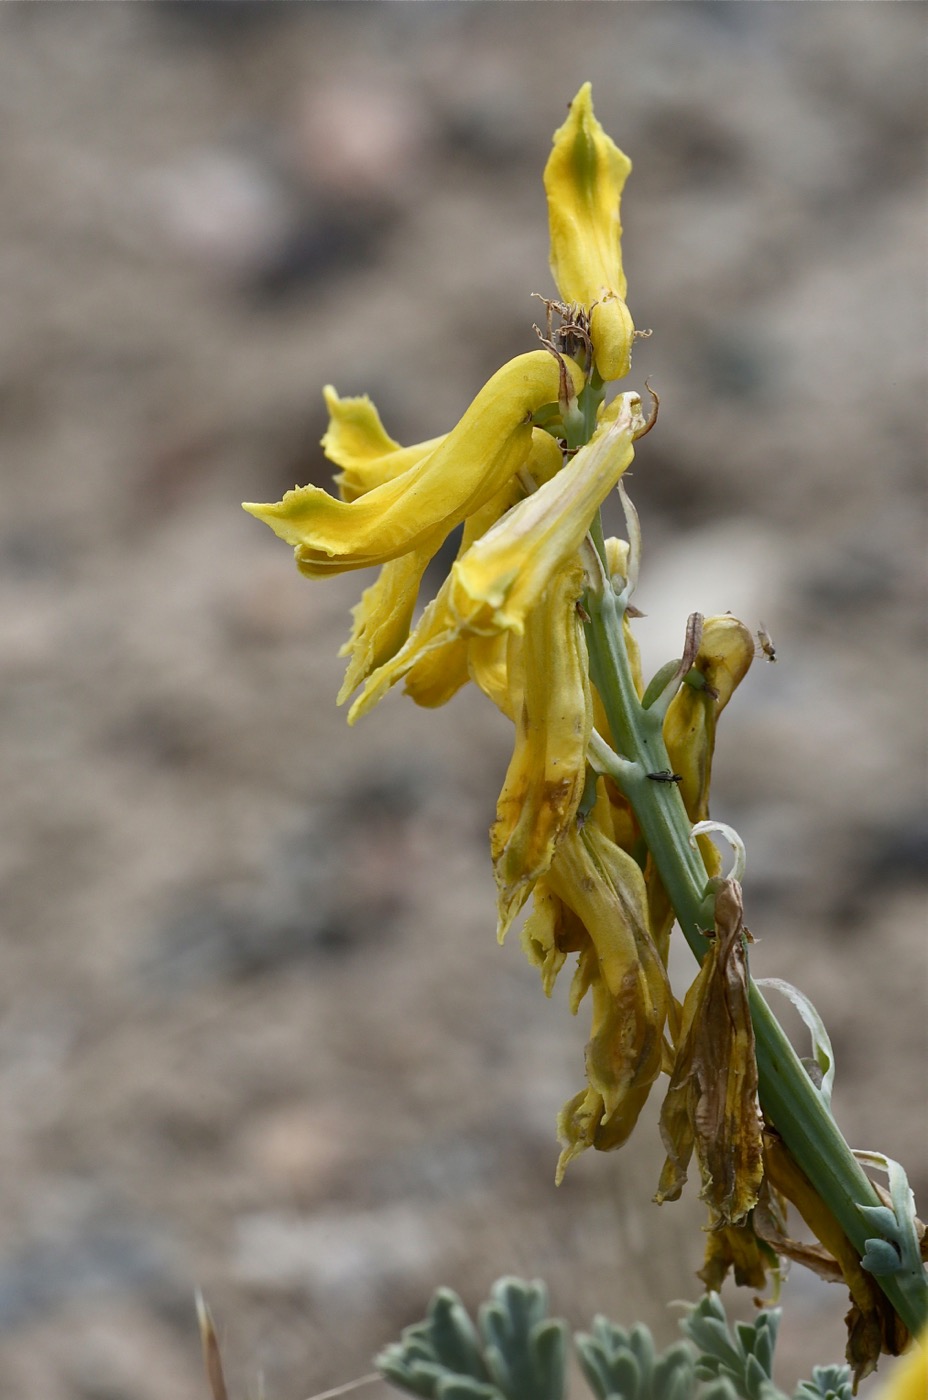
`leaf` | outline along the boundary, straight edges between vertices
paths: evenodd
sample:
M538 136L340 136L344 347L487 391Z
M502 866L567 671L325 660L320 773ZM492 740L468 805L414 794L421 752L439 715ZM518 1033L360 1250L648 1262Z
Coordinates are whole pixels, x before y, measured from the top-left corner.
M682 1342L674 1344L662 1354L656 1354L651 1333L642 1323L626 1330L597 1315L590 1334L575 1334L575 1345L584 1375L598 1400L659 1400L692 1400L696 1385L693 1355L690 1347Z
M780 1309L761 1310L753 1322L737 1322L734 1335L729 1327L723 1305L718 1295L710 1292L688 1311L688 1315L681 1322L681 1328L701 1353L696 1360L696 1373L704 1379L715 1378L730 1381L741 1400L785 1400L772 1381L772 1362L780 1316Z
M196 1295L196 1304L205 1368L211 1391L214 1400L228 1400L228 1394L224 1377L220 1348L212 1316L199 1289Z
M887 1205L859 1207L861 1212L886 1238L897 1254L896 1272L903 1272L915 1279L922 1280L922 1261L921 1238L924 1234L924 1227L916 1216L915 1200L902 1165L881 1153L869 1151L858 1151L854 1154L863 1164L877 1167L888 1175L891 1210ZM884 1249L876 1247L887 1241L866 1240L868 1254L862 1260L864 1267L875 1273L880 1272L866 1261L869 1254L888 1264L889 1258Z
M830 1037L820 1016L807 996L791 984L779 978L764 978L755 980L758 987L775 989L788 998L799 1013L811 1034L814 1059L821 1073L821 1083L817 1086L826 1106L830 1110L835 1071L834 1059Z
M430 1306L428 1317L429 1338L437 1360L450 1371L470 1376L479 1381L487 1381L489 1377L481 1356L479 1339L475 1328L459 1297L449 1289L444 1288L437 1291Z
M811 1379L801 1382L794 1393L793 1400L851 1400L853 1393L849 1368L845 1366L830 1365L814 1367Z

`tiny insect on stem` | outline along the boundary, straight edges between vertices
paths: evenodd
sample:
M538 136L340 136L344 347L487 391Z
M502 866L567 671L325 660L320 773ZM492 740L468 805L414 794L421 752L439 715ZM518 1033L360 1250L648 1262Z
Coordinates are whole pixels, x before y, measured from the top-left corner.
M680 784L683 780L683 776L666 769L646 774L647 778L654 782Z

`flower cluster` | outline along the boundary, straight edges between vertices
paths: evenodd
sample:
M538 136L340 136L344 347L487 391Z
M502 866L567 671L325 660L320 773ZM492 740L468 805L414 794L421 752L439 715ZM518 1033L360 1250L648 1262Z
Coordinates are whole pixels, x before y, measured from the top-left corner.
M731 616L689 619L683 651L645 684L630 623L641 552L638 519L621 480L657 412L645 419L638 393L610 389L628 373L636 333L625 299L619 207L630 164L597 122L585 84L556 135L545 175L557 300L549 301L539 347L499 368L448 435L405 448L388 436L370 399L324 392L331 417L323 448L337 469L338 498L314 486L293 489L275 504L245 506L294 548L299 569L312 578L367 567L380 570L355 609L342 693L352 723L399 682L420 706L438 707L471 680L514 725L514 746L490 834L501 941L530 899L521 942L549 994L569 955L577 955L569 1002L574 1013L589 992L593 1024L586 1050L586 1086L561 1110L559 1174L585 1148L612 1149L626 1141L659 1074L669 1076L659 1127L667 1153L655 1199L677 1198L694 1155L711 1221L702 1279L716 1289L732 1267L737 1281L758 1289L779 1257L793 1258L849 1285L848 1358L858 1378L872 1368L881 1350L897 1352L928 1315L927 1238L900 1166L889 1163L890 1191L880 1197L836 1128L829 1105L834 1061L824 1027L802 994L778 980L812 1031L816 1075L806 1071L750 975L740 887L744 847L726 827L737 856L733 873L722 879L708 810L717 720L753 660L755 639ZM680 1006L666 974L674 920L701 966ZM435 596L418 608L427 568L454 532L460 532L456 557ZM604 538L599 507L617 490L624 510L628 539ZM786 1235L785 1200L795 1205L821 1244L798 1243ZM762 632L761 649L772 660L774 648ZM889 1159L863 1153L884 1170Z
M612 1149L626 1140L658 1074L673 1069L678 1041L693 1059L692 1037L679 1041L679 1011L667 983L666 960L673 912L623 786L594 756L620 749L590 669L589 600L607 588L627 604L635 583L639 550L635 515L623 492L630 540L602 539L598 511L632 462L635 441L649 429L637 392L607 396L608 386L628 373L636 331L626 304L621 251L620 197L631 164L595 119L588 83L580 90L555 138L545 172L551 240L551 265L560 300L550 302L541 348L516 357L495 373L448 435L405 448L388 436L370 399L325 392L331 420L322 447L338 469L338 499L312 485L289 491L279 503L244 507L294 547L298 568L312 578L377 565L380 573L356 605L340 702L354 695L349 722L370 710L397 681L420 706L440 706L470 680L513 722L516 742L491 831L501 940L531 894L534 906L523 928L523 945L549 992L569 953L577 953L571 1009L591 992L593 1029L586 1053L587 1086L561 1111L559 1176L570 1158L587 1146ZM684 661L656 680L669 768L643 776L678 787L691 822L705 819L716 719L751 662L754 642L743 625L729 616L700 621ZM662 1189L671 1196L685 1173L674 1140L692 1142L696 1108L678 1084L670 1101L671 1149ZM439 590L412 622L426 568L456 528L463 527L456 558ZM753 1203L761 1169L752 1132L747 1187L717 1203L724 1220L740 1218ZM620 626L638 699L646 694L625 608ZM755 1083L748 1087L747 1117L756 1128ZM711 872L717 871L716 849L702 837Z

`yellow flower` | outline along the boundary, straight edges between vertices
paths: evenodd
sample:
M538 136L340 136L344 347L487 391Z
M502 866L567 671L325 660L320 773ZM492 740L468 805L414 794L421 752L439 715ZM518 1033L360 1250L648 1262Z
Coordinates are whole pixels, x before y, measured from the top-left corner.
M544 405L558 401L565 373L574 394L582 387L582 372L568 359L558 361L546 351L534 351L509 361L485 385L451 433L436 448L407 469L349 501L337 500L320 488L311 485L289 491L278 504L245 504L245 509L263 521L295 549L297 564L310 577L377 565L424 547L434 554L450 531L499 492L526 461L532 441L531 415Z
M366 669L374 654L373 640L390 630L392 612L408 605L399 594L404 585L404 567L412 571L419 566L414 561L424 555L421 572L428 561L427 547L415 555L387 562L378 580L364 595L354 611L355 623L353 637L342 651L353 655L339 699L344 700L361 681L366 681L364 690L351 707L348 717L350 725L376 705L392 685L406 677L408 691L418 703L431 707L445 703L468 678L468 629L463 627L450 605L452 579L449 575L409 636L400 636L399 617L390 637L399 644L388 652L384 647L373 671ZM459 558L522 496L522 486L515 477L464 522ZM561 453L555 441L544 430L534 429L523 468L534 478L548 478L561 464Z
M625 302L626 282L621 259L620 197L632 164L607 135L593 113L590 83L584 84L573 101L566 121L555 134L553 149L543 174L548 201L552 273L563 300L589 311L596 369L605 381L622 378L630 369L634 326Z
M559 1117L559 1135L564 1146L556 1174L560 1181L570 1160L589 1146L608 1151L627 1141L662 1063L663 1029L671 1000L666 975L649 931L644 878L634 858L616 846L601 829L595 809L581 829L576 825L557 845L549 872L535 887L534 908L523 929L523 945L531 960L541 969L545 990L548 995L568 951L580 954L571 992L571 1009L575 1012L588 989L593 993L592 1034L586 1050L587 1087L566 1104Z
M345 677L337 698L337 703L343 704L361 683L376 669L386 663L397 653L407 640L422 577L431 559L431 544L426 545L384 564L375 582L362 593L361 599L352 609L353 626L351 635L338 654L350 657Z
M683 683L669 705L662 729L672 770L681 776L680 791L689 820L694 824L708 819L710 782L718 718L751 665L754 654L754 639L744 624L729 614L705 618L693 669L701 675L704 684ZM651 857L646 868L653 936L666 964L675 914ZM718 875L722 865L719 849L709 836L700 834L696 839L709 877Z
M449 604L461 624L474 632L523 631L528 612L535 606L553 574L578 551L598 509L634 458L633 442L644 426L638 394L625 394L618 399L613 420L602 423L589 443L581 448L560 472L505 515L453 566Z
M586 756L592 725L592 708L586 643L576 605L583 588L583 568L578 560L567 564L551 582L540 604L528 616L521 651L521 704L516 715L516 737L514 751L497 807L497 818L491 829L491 848L498 890L500 942L538 878L548 871L556 846L573 825L586 782Z
M536 492L499 514L512 483L467 519L459 556L442 586L405 642L368 677L364 690L349 710L349 724L371 709L395 682L407 676L407 687L420 704L436 705L449 698L470 673L471 639L511 631L521 636L531 611L538 605L552 578L576 555L598 508L632 460L634 438L643 425L638 395L626 393L617 400L590 443L580 449L560 472L553 469L560 456L553 439L536 428L525 463L530 476L543 482ZM368 612L382 618L387 585L376 584L355 613L355 634L362 639L377 622L364 622ZM473 677L495 700L498 683L482 684L478 672ZM363 679L363 662L349 672L354 684ZM497 700L504 712L515 718L518 706ZM502 657L497 650L493 655L497 669ZM376 489L357 504L376 496ZM348 679L341 694L348 694ZM486 650L474 654L486 658Z
M681 775L680 791L690 820L695 824L709 817L708 802L717 720L748 670L754 657L754 639L745 624L728 614L706 618L693 668L705 679L702 687L684 683L670 703L663 725L663 735L673 770ZM719 850L707 836L699 836L699 846L710 875L718 874L720 862Z

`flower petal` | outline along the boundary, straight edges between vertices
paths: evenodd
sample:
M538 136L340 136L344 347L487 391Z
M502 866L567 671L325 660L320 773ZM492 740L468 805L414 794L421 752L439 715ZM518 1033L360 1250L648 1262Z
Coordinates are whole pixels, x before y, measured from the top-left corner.
M400 444L389 435L383 427L378 411L368 395L341 397L331 384L323 387L323 396L331 419L321 443L328 460L341 467L379 457L400 449Z
M401 474L430 454L444 439L439 437L405 448L393 440L385 431L376 408L368 395L341 398L332 386L326 386L323 391L330 418L328 429L322 439L323 450L328 460L342 469L335 479L341 499L348 503Z
M430 550L425 546L384 564L375 583L364 591L360 601L352 608L353 624L351 636L339 653L351 657L336 702L342 704L373 671L391 659L407 640L422 577L430 561Z
M544 879L539 879L533 890L533 908L522 928L521 944L527 958L540 971L545 995L551 997L556 978L567 958L568 946L563 934L563 922L565 914L571 914L549 887Z

